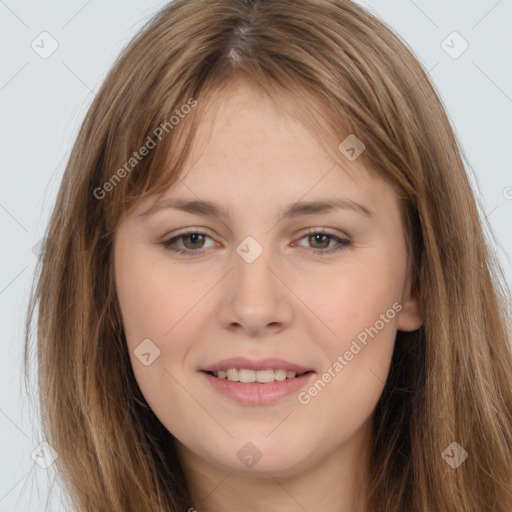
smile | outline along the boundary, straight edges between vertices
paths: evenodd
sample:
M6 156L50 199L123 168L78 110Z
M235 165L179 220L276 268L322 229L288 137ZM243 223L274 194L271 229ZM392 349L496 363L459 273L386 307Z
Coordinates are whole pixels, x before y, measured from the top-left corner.
M293 371L285 372L285 380L277 380L283 377L283 373L279 370L251 370L230 368L224 371L210 372L204 371L200 372L205 378L210 388L216 395L242 405L251 406L260 406L269 405L289 399L294 399L299 391L307 386L312 376L316 375L314 371L310 371L297 375ZM257 381L258 373L265 382ZM228 375L230 375L238 380L231 380ZM224 372L227 376L222 376Z
M226 379L233 382L252 383L256 382L261 383L281 382L287 379L293 379L310 372L303 372L298 374L294 371L283 369L269 369L257 370L242 368L230 368L226 370L221 370L214 372L208 372L220 379Z

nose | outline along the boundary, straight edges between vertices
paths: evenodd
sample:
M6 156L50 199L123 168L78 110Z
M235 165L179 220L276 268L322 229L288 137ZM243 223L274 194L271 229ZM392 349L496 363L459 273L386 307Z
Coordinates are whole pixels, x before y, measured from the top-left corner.
M217 310L218 319L223 328L233 331L238 331L248 336L259 336L270 333L277 333L289 326L293 318L293 294L286 285L285 280L280 274L276 259L272 258L270 249L266 249L252 262L247 261L237 253L233 254L233 269L229 274L225 282L221 301Z

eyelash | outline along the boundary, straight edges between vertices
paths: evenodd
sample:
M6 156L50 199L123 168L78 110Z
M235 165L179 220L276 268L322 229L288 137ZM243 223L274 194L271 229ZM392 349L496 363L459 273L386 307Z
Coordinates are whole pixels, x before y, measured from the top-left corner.
M341 238L322 230L309 229L300 239L315 235L325 235L339 243L338 246L322 249L310 248L312 251L321 256L326 256L330 254L344 249L351 245L351 240ZM198 249L196 250L192 249L170 248L170 245L174 243L178 240L192 234L197 234L211 238L205 233L195 230L189 230L160 243L166 250L169 250L175 253L183 254L198 253L200 254L207 249Z

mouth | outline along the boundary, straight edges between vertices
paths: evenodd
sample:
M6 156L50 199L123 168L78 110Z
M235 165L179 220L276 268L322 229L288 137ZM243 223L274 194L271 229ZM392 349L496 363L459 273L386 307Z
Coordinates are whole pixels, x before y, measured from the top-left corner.
M225 370L211 371L206 371L204 372L216 378L233 382L266 384L276 382L282 382L286 380L299 378L307 374L313 373L312 370L301 372L297 372L281 368L275 369L270 368L261 370L256 370L244 368L229 368Z
M268 359L256 361L245 358L232 358L201 369L201 371L210 387L217 395L243 405L260 406L271 404L292 397L310 382L316 372L312 369L279 359Z

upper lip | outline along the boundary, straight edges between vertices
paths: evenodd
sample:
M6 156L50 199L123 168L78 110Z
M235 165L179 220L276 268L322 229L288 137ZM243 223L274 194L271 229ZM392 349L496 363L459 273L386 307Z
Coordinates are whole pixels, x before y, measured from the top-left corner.
M259 370L272 369L283 369L289 371L294 371L297 373L304 373L313 369L278 358L268 358L256 360L243 357L236 357L234 358L225 359L213 364L209 365L203 368L202 371L216 372L220 370L226 370L231 368Z

